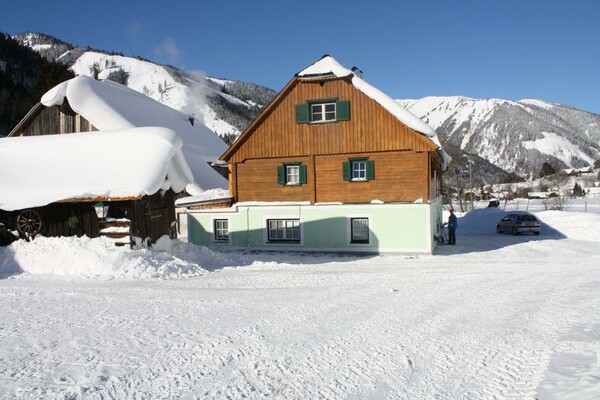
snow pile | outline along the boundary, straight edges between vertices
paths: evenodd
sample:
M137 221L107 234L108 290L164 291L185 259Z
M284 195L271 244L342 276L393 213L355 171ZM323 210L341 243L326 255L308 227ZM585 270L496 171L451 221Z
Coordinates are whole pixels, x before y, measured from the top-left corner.
M183 153L194 176L196 182L204 189L217 188L225 188L229 185L226 180L206 163L216 161L227 149L227 145L213 132L196 120L193 126L190 120L190 116L160 103L130 88L108 80L99 81L83 76L79 76L56 86L42 96L41 103L47 107L60 105L67 99L72 109L88 120L100 131L155 126L169 128L182 138L183 144Z
M158 240L152 249L131 250L125 247L116 247L110 239L104 238L73 237L53 238L37 237L32 243L20 240L4 248L0 248L0 274L4 275L24 272L32 274L45 274L109 278L169 279L203 275L208 272L203 266L214 268L230 264L233 260L204 248L164 237Z
M14 210L42 206L61 200L102 197L133 197L153 194L162 189L180 192L194 179L181 151L182 141L172 130L154 127L129 129L104 132L91 132L68 135L52 135L6 138L0 139L0 210Z

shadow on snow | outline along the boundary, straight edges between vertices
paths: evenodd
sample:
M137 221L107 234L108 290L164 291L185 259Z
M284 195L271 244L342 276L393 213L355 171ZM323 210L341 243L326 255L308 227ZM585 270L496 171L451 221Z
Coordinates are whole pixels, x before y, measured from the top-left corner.
M477 252L485 252L499 249L521 243L534 241L557 240L566 238L566 236L556 229L540 220L541 226L541 231L540 235L527 234L513 235L506 233L496 233L496 224L505 216L512 213L523 214L526 212L512 211L505 211L494 207L485 209L473 210L458 220L458 228L456 231L456 245L441 245L436 247L433 255L450 255Z

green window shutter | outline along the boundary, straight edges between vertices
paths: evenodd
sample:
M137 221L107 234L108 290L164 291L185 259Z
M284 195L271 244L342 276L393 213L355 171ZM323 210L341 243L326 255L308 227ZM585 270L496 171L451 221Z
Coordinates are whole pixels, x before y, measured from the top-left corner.
M300 124L301 123L308 123L309 121L309 111L308 104L304 103L305 104L297 104L296 107L296 122Z
M286 183L286 169L284 165L281 165L277 167L278 177L278 183L282 185L285 185Z
M348 101L337 101L336 104L336 120L340 121L349 120L350 120L350 102Z
M366 160L366 178L367 180L371 180L375 178L374 163L374 161L372 160Z
M299 167L299 178L300 184L306 184L307 182L307 170L306 165L302 164Z
M351 181L352 178L351 173L351 165L350 161L344 161L343 164L343 179L346 181Z

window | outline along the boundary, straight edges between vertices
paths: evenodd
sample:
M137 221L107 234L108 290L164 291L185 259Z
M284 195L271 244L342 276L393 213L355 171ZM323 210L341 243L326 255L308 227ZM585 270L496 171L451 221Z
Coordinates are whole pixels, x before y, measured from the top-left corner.
M310 122L330 122L336 120L336 103L323 103L321 104L310 104Z
M300 242L300 221L297 219L289 219L287 220L280 219L276 220L267 220L268 228L268 240L273 242L277 241Z
M215 219L214 222L214 240L217 241L228 241L229 239L228 220L226 219Z
M300 166L298 165L287 165L286 168L286 184L291 185L298 185L300 182L299 176L299 172Z
M351 243L369 243L369 222L368 218L351 218Z
M296 119L297 123L323 123L341 121L345 121L350 119L350 105L349 101L340 101L336 98L332 98L328 99L320 99L310 100L305 103L299 104L296 105Z
M305 184L307 183L307 178L306 165L298 162L292 163L285 163L279 166L278 167L278 183L281 185L295 186Z
M352 176L352 180L354 181L359 180L366 180L366 161L351 161Z
M367 181L371 180L375 178L374 165L374 161L367 158L354 158L347 161L343 162L343 177L345 181L351 181L356 182Z

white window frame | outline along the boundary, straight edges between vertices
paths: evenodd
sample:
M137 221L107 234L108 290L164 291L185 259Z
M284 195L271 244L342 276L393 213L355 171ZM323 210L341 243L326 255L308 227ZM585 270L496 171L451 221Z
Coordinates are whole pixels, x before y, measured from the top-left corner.
M212 242L217 243L229 243L231 239L230 224L230 220L227 218L212 218L212 230L213 228L212 237ZM219 234L218 233L217 223L221 221L226 221L227 225L227 238L221 238Z
M310 122L312 123L316 123L335 122L337 118L337 107L335 102L325 102L323 103L310 103L310 108L309 112ZM333 106L333 111L326 111L327 106ZM333 114L333 118L327 118L327 114ZM319 119L315 119L315 114L321 115Z
M365 160L355 160L350 162L351 174L351 181L366 181L367 179L367 161ZM355 173L358 173L359 176L355 176ZM355 168L355 166L357 166L360 168Z
M285 165L286 171L285 170L286 176L286 185L300 185L300 165Z
M266 235L267 243L301 243L302 235L301 222L299 218L268 218L266 221ZM282 229L281 233L282 233L281 237L272 238L271 231ZM294 238L292 234L296 229L298 233L298 237ZM274 230L272 227L272 222L277 224L282 226L281 227L277 226Z

